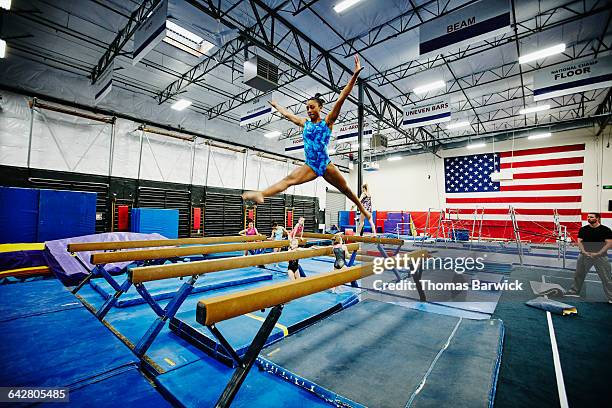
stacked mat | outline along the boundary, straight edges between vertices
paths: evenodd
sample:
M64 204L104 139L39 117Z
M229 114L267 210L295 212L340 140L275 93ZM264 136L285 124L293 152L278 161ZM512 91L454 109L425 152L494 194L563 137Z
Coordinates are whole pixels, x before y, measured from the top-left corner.
M388 233L398 233L398 230L400 235L411 235L410 226L410 214L403 212L387 212L387 218L384 223L384 231Z
M131 218L130 227L132 232L147 233L157 233L169 239L178 239L179 209L163 209L141 208L133 208L131 211Z

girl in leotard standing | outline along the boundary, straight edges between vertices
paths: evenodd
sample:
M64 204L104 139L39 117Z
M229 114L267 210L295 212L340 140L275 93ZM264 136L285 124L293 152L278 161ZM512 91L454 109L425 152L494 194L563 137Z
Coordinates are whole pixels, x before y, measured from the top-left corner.
M346 265L346 256L349 256L348 247L344 244L341 233L339 233L334 236L333 251L335 259L334 265L334 269L338 270L343 269ZM336 287L331 289L332 293L336 293Z
M253 220L249 218L247 221L247 228L240 231L239 235L245 236L259 235L258 230L255 228ZM248 255L248 251L244 251L244 256Z
M356 205L365 218L371 220L371 213L362 204L357 196L350 188L340 172L330 159L327 150L333 126L339 115L342 106L355 84L362 68L358 56L354 56L355 63L354 72L351 78L340 94L337 101L325 119L320 117L323 101L318 94L308 100L306 106L308 118L299 117L272 101L269 103L283 116L295 124L303 128L303 135L305 158L305 163L283 179L262 191L252 191L246 192L241 196L246 200L252 200L262 205L265 198L284 191L290 186L302 184L313 180L318 177L322 177L344 194Z
M371 196L368 190L368 185L364 183L362 186L362 193L359 199L365 209L370 213L372 212ZM363 213L360 213L359 226L359 230L358 235L363 235L364 227L365 227L364 223L365 217ZM374 225L373 221L371 217L368 219L374 236L377 233L375 223Z
M300 217L297 224L295 225L288 235L289 239L301 239L303 238L304 226L305 219L304 217Z

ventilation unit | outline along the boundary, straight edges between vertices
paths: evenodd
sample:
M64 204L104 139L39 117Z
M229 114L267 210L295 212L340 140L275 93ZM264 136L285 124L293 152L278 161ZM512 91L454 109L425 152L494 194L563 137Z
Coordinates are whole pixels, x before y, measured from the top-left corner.
M256 56L244 62L244 83L260 91L267 92L278 87L278 66L258 56Z
M388 137L379 133L372 135L371 143L371 147L374 148L387 148L388 146Z

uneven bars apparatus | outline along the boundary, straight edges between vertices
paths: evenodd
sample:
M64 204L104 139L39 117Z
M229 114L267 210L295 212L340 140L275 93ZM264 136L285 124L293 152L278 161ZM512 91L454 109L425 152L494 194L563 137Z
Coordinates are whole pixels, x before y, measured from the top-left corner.
M267 339L281 315L284 304L299 298L367 277L373 274L373 264L365 264L341 270L324 273L302 279L297 281L285 282L226 295L199 300L196 311L196 320L207 327L233 359L237 365L232 377L215 405L216 408L224 408L230 405L264 346ZM240 357L218 329L216 323L265 308L272 308L250 345L244 357ZM428 257L429 253L423 249L409 253L410 258Z

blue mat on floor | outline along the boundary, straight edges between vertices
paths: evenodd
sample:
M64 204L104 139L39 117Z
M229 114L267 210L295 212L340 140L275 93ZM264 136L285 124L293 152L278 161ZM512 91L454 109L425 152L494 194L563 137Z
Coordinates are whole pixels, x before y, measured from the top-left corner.
M386 303L368 300L321 321L265 349L260 357L263 368L326 399L338 401L343 406L364 407L492 407L496 387L504 333L503 324L500 320L471 320L422 312Z
M69 390L69 401L68 406L72 407L92 407L101 408L105 407L112 408L120 407L147 408L152 408L171 407L171 404L166 401L162 396L145 378L136 367L131 366L111 372L99 377L96 381L79 388ZM39 407L56 408L63 404L53 403L37 405Z
M215 404L234 371L211 358L204 359L157 376L155 381L162 393L170 400L180 407L190 408L211 407ZM253 367L232 403L232 408L267 408L272 407L305 408L332 407L328 403L309 392L267 373L260 371L257 367Z
M0 323L0 382L4 386L68 386L91 381L95 377L124 366L136 365L139 361L122 342L118 339L89 312L84 307L20 318Z
M76 297L69 292L58 280L41 280L25 284L4 285L0 286L0 322L38 314L48 313L57 311L83 307Z
M282 315L265 344L270 344L326 317L358 302L358 291L346 288L342 293L321 292L292 301L285 306ZM169 324L172 331L226 364L232 364L231 358L206 327L196 322L195 309L180 313ZM218 323L217 327L239 355L244 355L260 326L268 313L255 312Z
M200 277L196 283L192 293L196 293L214 290L231 286L243 285L254 282L272 279L272 273L263 269L254 267L206 274ZM145 285L149 292L155 300L171 299L185 281L177 279L165 279L165 280L149 282ZM121 296L115 307L127 307L146 303L133 286L129 291ZM103 279L90 280L90 284L105 300L113 296L115 292L109 283ZM124 276L117 281L121 282L127 278Z

